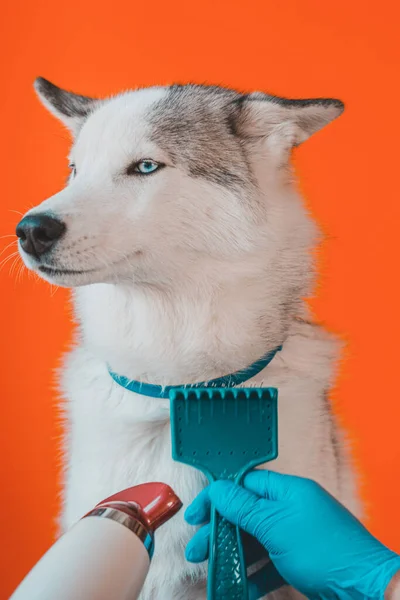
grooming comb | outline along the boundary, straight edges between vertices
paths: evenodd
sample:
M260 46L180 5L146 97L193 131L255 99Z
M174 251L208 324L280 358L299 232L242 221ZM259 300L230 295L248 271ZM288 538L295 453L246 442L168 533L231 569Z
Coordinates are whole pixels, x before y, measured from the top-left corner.
M172 458L202 471L211 482L222 479L228 479L240 484L248 471L259 465L277 458L277 390L273 388L185 388L170 390L171 410ZM227 521L212 508L207 589L207 600L248 600L246 568L240 529Z

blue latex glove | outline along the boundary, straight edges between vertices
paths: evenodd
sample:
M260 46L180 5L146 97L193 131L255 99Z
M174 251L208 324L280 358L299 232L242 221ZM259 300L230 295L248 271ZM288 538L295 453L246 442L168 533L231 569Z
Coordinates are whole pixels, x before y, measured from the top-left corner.
M354 516L316 483L306 479L264 471L253 471L244 478L245 489L228 481L215 482L202 491L185 512L185 517L188 523L195 525L208 523L211 502L223 516L255 537L267 550L272 561L265 571L257 575L255 580L249 586L251 598L259 598L287 582L310 599L356 599L383 600L386 588L395 573L400 570L400 557L375 539ZM208 549L209 525L204 525L187 545L186 558L192 562L199 562L207 559Z

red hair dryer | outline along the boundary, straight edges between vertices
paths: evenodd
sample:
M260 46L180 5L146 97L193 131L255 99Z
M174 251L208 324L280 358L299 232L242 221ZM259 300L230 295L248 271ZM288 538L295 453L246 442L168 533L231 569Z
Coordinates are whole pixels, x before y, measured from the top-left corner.
M148 572L154 547L154 531L177 513L182 504L171 488L164 483L147 483L124 490L102 501L71 528L54 544L29 573L9 600L124 600L133 600L138 597Z

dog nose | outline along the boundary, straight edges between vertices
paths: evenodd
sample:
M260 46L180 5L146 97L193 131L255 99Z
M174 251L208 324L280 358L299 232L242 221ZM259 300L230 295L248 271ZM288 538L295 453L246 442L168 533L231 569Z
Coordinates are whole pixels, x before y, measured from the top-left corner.
M24 217L17 226L16 230L16 234L19 238L22 249L28 254L37 258L49 251L62 236L65 232L66 228L65 224L55 218L45 214L38 214Z

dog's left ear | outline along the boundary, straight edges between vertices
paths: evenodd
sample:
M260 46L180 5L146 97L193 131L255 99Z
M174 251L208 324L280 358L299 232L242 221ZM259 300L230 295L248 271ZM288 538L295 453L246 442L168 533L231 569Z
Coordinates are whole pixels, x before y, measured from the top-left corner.
M60 88L44 78L40 77L34 81L34 87L40 99L46 108L66 125L75 136L77 134L85 120L94 109L99 105L100 101L86 96L78 95Z
M235 131L241 137L251 140L255 140L270 137L279 145L280 144L288 149L301 143L340 115L344 109L344 105L340 100L332 99L324 99L290 100L256 92L241 97L237 103L237 111L234 120Z

